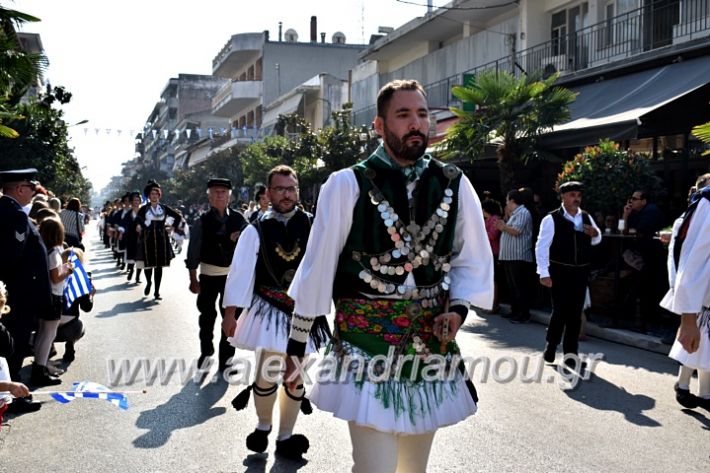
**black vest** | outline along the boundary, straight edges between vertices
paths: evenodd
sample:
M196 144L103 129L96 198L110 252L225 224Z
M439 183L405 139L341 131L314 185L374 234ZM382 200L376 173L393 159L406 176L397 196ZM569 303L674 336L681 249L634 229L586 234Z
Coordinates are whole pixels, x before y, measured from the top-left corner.
M299 264L304 256L311 228L312 215L297 209L293 216L289 219L286 225L274 218L260 218L251 224L256 227L260 240L260 248L256 266L255 287L263 286L287 289Z
M232 209L227 208L225 218L222 222L218 217L217 212L213 209L201 215L200 218L202 230L200 254L200 261L207 264L222 267L230 267L234 251L237 243L230 239L231 234L242 230L247 223L242 214Z
M562 207L549 213L553 217L554 227L554 235L549 252L549 256L550 262L570 266L586 266L590 264L591 260L591 237L584 232L576 231L572 222L564 217L564 211ZM590 216L586 212L582 211L582 218L583 224L591 224Z

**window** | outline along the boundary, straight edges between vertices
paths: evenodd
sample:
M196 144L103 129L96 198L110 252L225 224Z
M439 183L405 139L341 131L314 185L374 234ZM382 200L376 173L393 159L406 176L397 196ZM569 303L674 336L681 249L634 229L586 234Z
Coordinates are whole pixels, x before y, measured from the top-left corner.
M602 42L601 46L606 47L610 46L613 42L613 29L614 7L614 2L612 1L606 5L605 10L605 26L602 37Z
M566 53L566 38L567 32L566 11L564 10L552 15L552 30L551 34L553 55L561 55Z

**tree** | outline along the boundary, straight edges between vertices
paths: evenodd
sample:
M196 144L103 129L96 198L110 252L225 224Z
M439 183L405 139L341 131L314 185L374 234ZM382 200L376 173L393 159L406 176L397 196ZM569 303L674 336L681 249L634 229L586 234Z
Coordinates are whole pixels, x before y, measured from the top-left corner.
M692 130L692 134L699 138L702 142L706 144L710 144L710 122L695 126ZM710 150L705 150L702 155L706 155L710 154Z
M587 148L565 164L562 172L558 175L557 186L564 182L575 180L584 183L584 209L592 212L599 211L607 215L618 215L630 195L636 190L642 189L648 193L650 199L656 200L664 194L661 178L655 175L648 157L619 149L618 145L606 139L597 146Z
M19 104L14 108L16 115L22 117L9 120L7 125L18 132L19 137L13 138L0 137L0 169L32 167L39 169L38 178L43 185L64 200L70 197L77 197L88 203L91 186L90 182L83 176L81 168L68 143L67 125L63 119L63 111L52 106L56 103L63 105L70 102L72 95L62 87L56 87L42 96L41 100L32 100L25 104Z
M233 149L227 149L214 157L193 167L176 171L166 187L168 197L174 202L180 200L188 204L198 204L206 202L206 196L205 191L207 182L210 178L219 177L231 179L234 190L238 190L243 181L242 170L239 153ZM238 192L232 192L236 196Z
M519 170L531 159L543 155L537 147L538 138L553 126L569 118L569 106L574 100L575 94L566 88L554 86L557 74L545 79L536 74L526 75L517 78L510 73L502 71L486 71L477 76L467 85L454 87L451 93L463 103L463 107L450 109L460 118L458 122L449 128L444 145L445 155L450 156L466 156L473 160L485 155L485 147L494 142L497 147L497 161L500 169L501 189L503 193L526 184L518 181Z

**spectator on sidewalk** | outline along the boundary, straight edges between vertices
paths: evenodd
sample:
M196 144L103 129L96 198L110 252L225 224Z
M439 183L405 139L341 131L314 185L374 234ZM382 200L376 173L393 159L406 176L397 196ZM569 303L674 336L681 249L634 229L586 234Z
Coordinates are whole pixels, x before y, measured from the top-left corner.
M80 296L76 299L68 309L64 304L55 341L56 342L65 342L65 350L62 359L63 362L70 363L74 361L75 357L75 343L84 336L85 332L84 325L79 317L80 311L89 312L93 309L93 298L96 292L91 276L91 272L87 272L91 286L91 293ZM83 251L78 248L70 248L63 251L61 255L63 263L67 262L72 251L73 251L81 263L85 268L85 256Z
M47 218L42 221L39 228L39 232L48 250L48 264L52 296L52 310L38 314L39 320L39 326L34 340L35 360L32 366L31 383L37 386L45 386L61 384L61 380L55 376L48 366L49 354L59 326L61 314L64 307L64 283L67 277L72 274L73 264L63 262L61 255L63 251L64 231L61 221L53 218Z
M499 257L501 232L498 228L498 224L501 220L502 214L501 206L499 202L490 198L486 198L481 204L484 217L485 226L494 259L494 296L492 313L499 313L500 309L499 302L499 293L500 281L502 273L500 266Z
M656 318L661 297L665 289L664 282L663 250L661 242L653 237L665 226L666 219L657 204L649 202L647 191L635 190L623 210L624 234L636 235L637 239L631 249L637 257L638 264L634 268L636 295L640 304L640 317L636 322L636 328L645 331L648 323Z
M583 187L581 183L576 181L569 181L560 185L559 189L562 205L543 218L536 246L537 268L541 284L551 290L553 309L547 332L547 342L544 352L544 360L549 363L554 362L557 347L564 335L563 348L566 364L578 372L580 367L576 365L575 359L578 354L578 341L591 260L591 247L600 243L602 237L597 225L587 212L580 209Z
M13 398L25 398L30 396L28 388L23 383L11 381L7 362L5 358L11 354L13 350L13 343L12 338L0 321L0 392L8 391L10 395L0 394L0 426L3 422L3 415L8 408L8 403L12 402ZM10 312L10 307L7 303L7 291L4 283L0 280L0 319L4 315Z
M49 278L47 250L35 226L28 218L22 207L31 203L34 194L36 169L0 171L3 195L0 199L0 253L0 279L6 283L8 292L13 296L12 305L14 310L2 320L14 341L14 352L7 358L11 380L20 381L20 371L24 359L30 352L30 336L37 323L37 314L51 311L51 288ZM27 412L36 411L42 405L25 399L13 402L12 409L16 412Z
M501 232L499 260L504 270L507 281L512 311L508 316L514 323L527 323L530 319L530 304L531 286L533 275L533 223L532 216L527 208L523 204L523 194L518 190L511 190L506 197L506 211L509 215L507 222L501 220L497 222L497 229Z
M77 198L71 198L68 202L66 208L62 210L59 214L62 223L64 227L66 244L70 246L79 248L83 250L84 246L82 242L85 229L84 224L84 216L81 212L81 201Z

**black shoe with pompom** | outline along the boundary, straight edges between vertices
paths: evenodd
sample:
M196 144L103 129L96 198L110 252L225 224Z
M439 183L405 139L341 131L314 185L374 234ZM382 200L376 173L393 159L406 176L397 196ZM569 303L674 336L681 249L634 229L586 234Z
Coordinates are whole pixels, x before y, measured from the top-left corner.
M308 439L303 435L299 434L295 434L284 440L276 440L276 453L284 457L291 459L298 460L302 459L302 455L308 451L310 445Z

